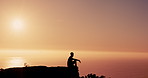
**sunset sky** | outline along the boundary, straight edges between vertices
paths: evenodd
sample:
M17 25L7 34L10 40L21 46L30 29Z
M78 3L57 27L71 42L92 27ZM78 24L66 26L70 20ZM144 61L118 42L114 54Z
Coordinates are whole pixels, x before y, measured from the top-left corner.
M109 76L113 78L148 78L147 71L148 73L148 62L147 64L148 56L148 0L0 0L0 68L4 68L18 66L18 67L23 66L24 63L28 63L30 65L62 66L66 66L66 62L70 52L73 51L76 53L75 57L81 59L83 63L79 64L81 76L82 75L93 72L91 73L103 74Z
M90 0L0 0L0 49L36 49L59 50L79 50L88 51L86 50L93 51L121 51L140 52L142 51L147 52L148 50L147 45L148 47L148 22L147 24L148 18L148 1L146 0ZM21 21L21 25L14 27L13 23Z

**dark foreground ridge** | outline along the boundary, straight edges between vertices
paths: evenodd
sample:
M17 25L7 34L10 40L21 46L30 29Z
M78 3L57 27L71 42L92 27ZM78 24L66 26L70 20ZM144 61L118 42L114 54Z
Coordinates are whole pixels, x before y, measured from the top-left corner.
M39 66L32 66L30 67L24 67L10 68L2 70L1 68L0 73L0 78L79 78L79 73L76 68L76 71L75 69L71 70L67 67L55 67Z

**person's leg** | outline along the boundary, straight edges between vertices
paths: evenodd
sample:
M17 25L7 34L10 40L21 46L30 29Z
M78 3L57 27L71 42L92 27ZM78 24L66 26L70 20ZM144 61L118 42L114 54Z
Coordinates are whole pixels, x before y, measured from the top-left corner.
M74 66L78 67L77 66L77 60L74 60Z

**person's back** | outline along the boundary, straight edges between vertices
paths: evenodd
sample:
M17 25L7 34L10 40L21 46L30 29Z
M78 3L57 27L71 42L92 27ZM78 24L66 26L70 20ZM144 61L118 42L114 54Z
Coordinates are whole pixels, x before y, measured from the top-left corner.
M73 67L74 65L73 64L73 60L72 62L73 58L71 55L68 59L67 66L69 67Z

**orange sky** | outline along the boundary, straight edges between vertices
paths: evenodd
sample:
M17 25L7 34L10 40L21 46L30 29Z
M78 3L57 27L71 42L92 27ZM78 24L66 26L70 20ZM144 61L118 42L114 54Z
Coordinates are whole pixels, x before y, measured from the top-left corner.
M148 78L147 71L148 73L148 65L147 61L148 57L148 47L147 49L148 43L148 20L148 0L0 0L0 67L4 67L21 66L26 62L30 65L38 65L55 66L59 65L62 66L66 66L66 62L70 52L74 51L76 55L75 57L81 59L83 63L79 64L80 70L80 74L83 75L89 73L95 73L99 75L104 74L102 75L110 76L113 78L128 78L129 76L132 78Z
M147 36L148 30L148 22L147 24L148 17L147 2L146 0L126 1L120 1L116 0L112 1L94 0L95 1L85 0L74 0L70 1L62 0L56 0L52 1L48 0L0 0L0 49L33 49L62 50L81 50L88 51L86 50L93 51L91 50L100 51L136 51L140 52L143 51L147 52L148 50L147 45L148 47L148 34ZM19 19L23 21L23 25L22 29L16 30L12 28L12 23L15 19Z

